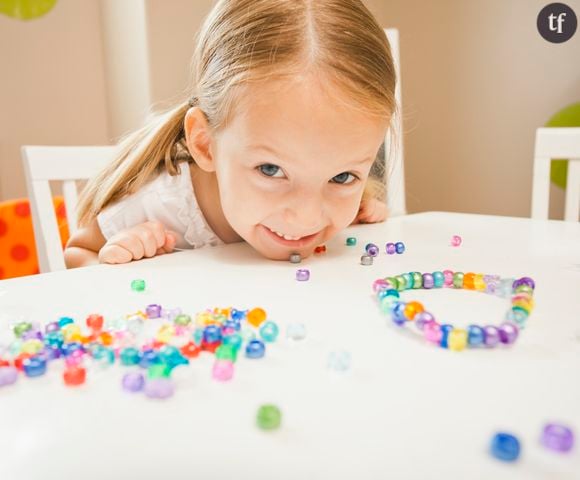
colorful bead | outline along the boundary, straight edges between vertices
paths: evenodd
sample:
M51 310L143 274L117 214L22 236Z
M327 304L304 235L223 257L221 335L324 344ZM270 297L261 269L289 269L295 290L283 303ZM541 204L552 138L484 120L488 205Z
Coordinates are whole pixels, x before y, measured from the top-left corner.
M325 253L326 251L326 246L324 245L319 246L315 247L314 252L316 254Z
M441 342L441 335L442 337L441 326L437 322L433 321L424 324L423 332L426 340L431 343L439 345Z
M334 371L339 372L344 372L351 368L351 356L349 352L343 350L339 350L335 351L329 353L327 364L328 368Z
M166 378L170 377L171 373L171 369L169 365L162 363L153 364L148 367L147 372L147 377L150 379L162 378Z
M131 282L131 289L136 292L142 292L146 289L146 284L144 280L140 279L136 279Z
M467 330L468 334L468 343L470 347L475 347L483 345L485 342L485 334L483 328L477 325L470 325Z
M126 366L137 365L140 363L141 357L140 351L133 347L129 347L122 349L119 356L121 364Z
M376 257L378 255L379 251L379 247L376 245L372 243L370 243L366 245L365 248L366 253L372 257Z
M403 242L396 242L395 245L396 252L397 254L401 254L405 252L405 246Z
M279 428L281 424L281 419L282 415L280 409L274 405L269 404L260 406L257 413L256 420L258 427L263 430L274 430Z
M224 360L228 360L234 362L237 360L237 349L230 345L226 345L222 344L217 349L215 353L216 359Z
M287 338L294 341L298 341L303 340L306 336L306 328L304 324L300 323L290 323L287 327L286 334Z
M242 336L238 333L234 333L230 335L228 335L223 337L222 341L222 345L228 345L232 347L233 349L238 350L241 346L243 342Z
M86 319L86 324L90 329L94 331L98 331L102 330L104 323L104 319L102 315L96 314L90 314Z
M520 442L515 436L508 433L501 432L494 435L491 444L491 454L496 458L503 461L510 462L517 460L520 454Z
M433 275L430 273L424 273L422 276L422 285L424 289L429 289L433 288L435 284Z
M522 285L526 285L532 289L532 290L535 289L535 283L533 279L529 277L523 277L516 280L512 283L512 289L514 289Z
M61 328L61 329L67 325L74 323L74 321L72 318L68 317L61 317L58 321L59 328Z
M253 359L262 358L265 353L265 346L263 342L259 340L255 339L247 343L245 352L247 357Z
M443 271L444 279L444 286L447 287L453 287L454 283L454 274L455 273L450 270L445 270Z
M305 281L309 280L310 276L310 271L307 269L298 269L296 272L296 280L301 281Z
M18 371L15 367L9 366L2 366L0 369L0 387L14 384L17 380L18 376Z
M279 328L275 323L271 321L267 321L262 324L259 330L261 338L266 342L274 342L279 334Z
M514 324L509 322L504 322L499 328L499 336L501 344L513 344L516 340L518 336L519 331L518 326Z
M161 316L161 309L162 309L161 305L157 304L151 304L146 306L146 314L149 319L153 319L160 318Z
M455 328L450 331L448 338L448 349L455 351L459 351L464 350L467 344L467 340L468 336L467 331L463 329L457 329Z
M463 284L464 274L461 272L455 272L453 275L453 287L456 288L463 288Z
M403 313L407 320L413 320L417 314L418 314L424 311L424 307L423 306L420 302L412 301L413 302L408 302L404 307Z
M218 326L214 325L208 325L203 331L203 342L211 344L220 341L222 336L221 334L221 330Z
M435 288L440 288L444 286L445 282L445 277L442 271L436 271L432 273L434 285Z
M154 379L150 379L145 382L144 389L145 395L150 398L157 399L165 399L171 397L174 393L175 388L173 381L169 378L156 378Z
M13 332L15 336L19 338L21 337L27 332L32 329L32 324L29 322L20 322L13 327Z
M440 346L444 348L448 348L449 346L449 335L452 330L453 330L453 326L449 324L445 324L441 325L441 335Z
M563 453L571 451L574 444L574 435L571 429L561 424L550 423L544 426L541 438L541 444L551 450Z
M475 289L474 282L475 276L476 274L472 272L468 272L470 273L465 273L463 279L463 288L471 290Z
M231 360L223 359L219 359L214 363L212 371L212 375L213 379L220 381L229 381L233 377L234 369L234 364Z
M373 292L377 293L381 290L385 290L389 287L389 282L384 279L380 278L376 280L375 280L372 285Z
M360 260L360 264L364 266L369 266L373 264L373 257L369 255L362 255Z
M78 366L71 366L66 369L63 375L64 383L68 386L76 386L80 385L84 383L86 379L86 371L84 367Z
M495 347L500 341L499 329L497 327L490 325L483 327L484 333L484 343L486 347Z
M123 389L129 392L137 392L142 391L145 383L145 380L142 374L138 372L129 372L124 375L122 381L122 385Z
M346 245L349 246L355 246L357 242L357 239L354 237L348 237L346 240Z
M290 263L296 264L301 263L302 259L301 255L297 253L292 253L289 258Z
M386 243L386 253L390 255L395 254L396 252L396 248L394 243L388 242L390 243Z
M412 284L412 288L415 289L419 289L423 288L423 277L421 273L419 272L411 272Z
M37 377L45 374L47 367L47 362L45 358L39 357L31 357L23 361L23 365L24 371L27 377Z
M415 316L414 321L416 326L419 330L423 330L426 323L431 322L435 320L434 316L429 312L425 311L421 312Z
M265 310L261 308L254 308L247 313L247 320L251 325L255 327L259 327L261 323L265 321L267 317Z
M451 239L451 246L455 247L459 247L460 246L462 242L462 238L458 235L453 235Z
M406 305L405 302L399 302L394 303L391 311L392 313L392 319L395 324L401 326L407 321L407 317L405 315L405 309Z

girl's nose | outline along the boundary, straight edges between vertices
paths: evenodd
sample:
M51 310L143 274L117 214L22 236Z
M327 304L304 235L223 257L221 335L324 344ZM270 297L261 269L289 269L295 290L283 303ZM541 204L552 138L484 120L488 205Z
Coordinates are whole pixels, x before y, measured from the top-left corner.
M289 225L293 225L298 232L293 233L312 234L322 227L324 207L322 196L310 193L306 195L298 195L295 200L285 211L285 216L284 221Z

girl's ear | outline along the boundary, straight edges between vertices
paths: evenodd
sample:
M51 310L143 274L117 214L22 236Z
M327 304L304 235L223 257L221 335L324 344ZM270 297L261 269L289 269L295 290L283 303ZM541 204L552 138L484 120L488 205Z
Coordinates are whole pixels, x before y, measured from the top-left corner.
M190 154L194 160L197 166L207 172L211 172L215 171L215 164L211 148L211 140L212 142L211 130L204 113L199 107L192 107L186 112L184 123L184 127L186 143Z

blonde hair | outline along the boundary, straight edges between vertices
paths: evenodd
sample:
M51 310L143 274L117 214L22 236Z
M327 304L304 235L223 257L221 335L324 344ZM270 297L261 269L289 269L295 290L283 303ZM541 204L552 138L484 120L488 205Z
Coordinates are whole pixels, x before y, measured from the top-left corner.
M190 96L204 113L211 128L217 130L226 126L236 101L236 94L244 86L273 79L290 78L310 68L322 73L335 84L353 106L369 115L389 120L396 113L395 90L395 69L385 32L360 0L219 0L208 15L198 35L193 61L194 73ZM184 101L174 109L153 118L151 122L121 141L116 159L95 178L88 183L79 202L78 218L81 225L89 223L102 210L115 201L136 191L162 169L173 175L179 174L178 162L191 160L184 142L184 116L191 106L190 101ZM384 160L381 169L377 159L365 188L365 195L384 196L384 180L375 177L384 176Z

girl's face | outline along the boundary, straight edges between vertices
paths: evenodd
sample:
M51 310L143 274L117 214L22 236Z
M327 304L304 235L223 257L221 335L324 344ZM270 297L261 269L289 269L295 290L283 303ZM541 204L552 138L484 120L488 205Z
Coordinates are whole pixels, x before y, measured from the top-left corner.
M357 111L351 106L340 103L340 93L330 87L307 77L299 81L271 83L246 89L228 125L214 135L211 147L222 207L226 220L238 234L264 256L271 259L287 260L294 251L304 257L311 255L316 246L324 243L351 223L357 214L367 177L385 134L387 123Z

